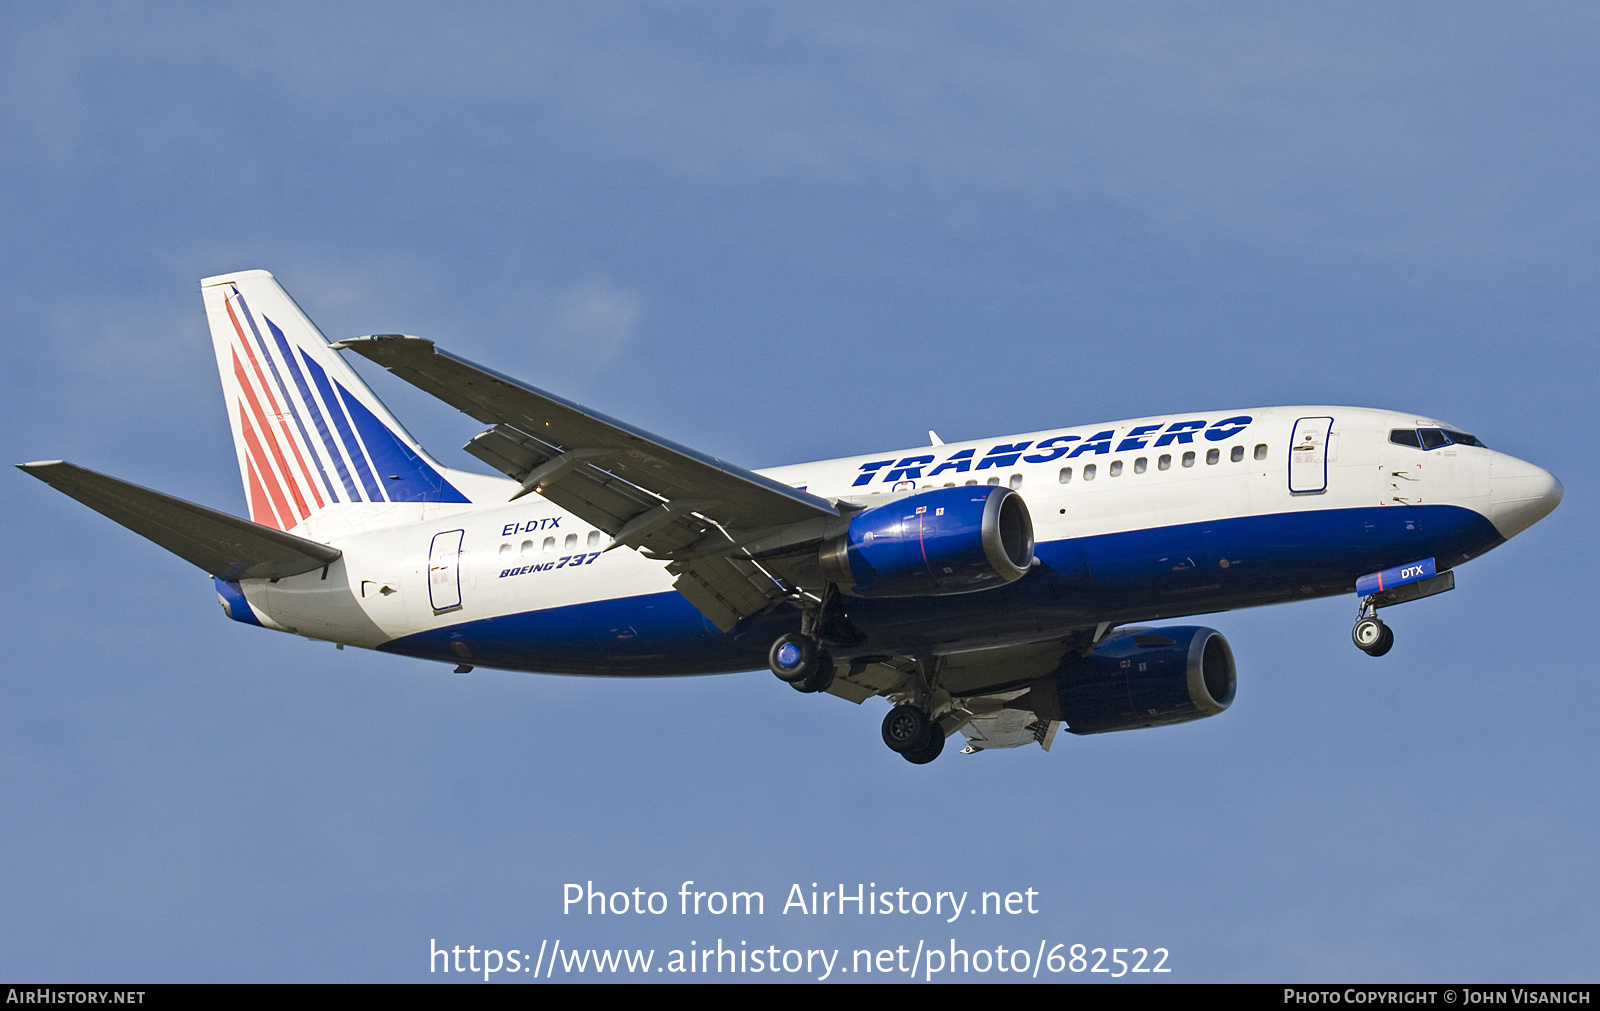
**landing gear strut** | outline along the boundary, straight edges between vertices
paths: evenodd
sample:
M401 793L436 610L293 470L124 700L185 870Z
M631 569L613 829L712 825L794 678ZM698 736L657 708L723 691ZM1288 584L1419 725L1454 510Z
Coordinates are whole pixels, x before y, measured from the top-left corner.
M1376 608L1368 599L1363 601L1360 614L1352 630L1352 640L1357 647L1371 656L1378 657L1388 653L1394 644L1394 632L1377 617Z

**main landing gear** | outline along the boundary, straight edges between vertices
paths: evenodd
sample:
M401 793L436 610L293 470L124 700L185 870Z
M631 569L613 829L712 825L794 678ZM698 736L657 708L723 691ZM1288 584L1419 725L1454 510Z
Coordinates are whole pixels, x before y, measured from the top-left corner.
M939 658L917 659L910 699L894 706L883 721L882 736L887 746L913 764L927 764L942 754L947 734L945 726L929 714L941 663ZM835 675L834 660L813 636L802 633L788 633L775 640L769 651L769 667L777 677L798 691L808 693L825 692L832 686Z
M1394 644L1394 631L1377 617L1376 608L1367 597L1362 603L1360 613L1352 631L1352 640L1357 647L1371 656L1378 657L1388 653Z
M776 639L769 651L769 667L778 678L788 683L798 691L806 693L826 692L833 684L835 669L832 656L811 637L797 633L788 633Z
M941 721L933 716L935 693L943 666L943 657L916 657L909 699L904 698L889 711L882 725L882 737L887 746L913 764L927 764L937 758L944 748L947 730Z
M882 726L882 737L887 746L913 764L926 764L937 758L944 748L946 734L940 721L931 719L923 709L913 704L905 703L893 707L886 716Z

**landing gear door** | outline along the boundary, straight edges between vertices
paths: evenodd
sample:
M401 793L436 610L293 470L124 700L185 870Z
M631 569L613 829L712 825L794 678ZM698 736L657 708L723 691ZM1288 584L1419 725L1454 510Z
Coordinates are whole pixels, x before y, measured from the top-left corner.
M434 614L460 609L462 605L459 576L459 560L464 530L453 530L436 534L432 539L429 555L429 594Z
M1292 433L1288 476L1290 494L1318 494L1327 491L1328 440L1333 421L1331 417L1298 418Z

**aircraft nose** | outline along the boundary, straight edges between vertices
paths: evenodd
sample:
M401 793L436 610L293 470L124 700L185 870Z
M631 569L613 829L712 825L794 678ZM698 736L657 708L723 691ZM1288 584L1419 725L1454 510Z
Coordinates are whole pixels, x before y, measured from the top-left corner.
M1491 520L1502 536L1508 539L1525 530L1555 509L1562 500L1564 492L1562 485L1551 473L1537 466L1504 454L1496 454L1490 465Z

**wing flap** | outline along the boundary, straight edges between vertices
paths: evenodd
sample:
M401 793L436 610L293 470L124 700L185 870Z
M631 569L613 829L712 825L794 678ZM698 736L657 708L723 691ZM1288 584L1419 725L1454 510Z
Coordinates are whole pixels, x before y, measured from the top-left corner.
M602 461L614 455L612 450L592 448L564 449L547 444L509 425L501 424L471 440L465 448L480 459L523 483L523 493L532 491L599 528L620 543L646 548L657 554L673 554L702 539L708 527L684 515L707 503L698 499L665 500L603 469ZM655 511L664 509L661 522L652 522Z
M1060 725L1024 705L1030 684L1052 672L1073 644L1064 639L953 654L943 657L937 687L953 697L954 708L942 718L967 737L967 751L993 750L1035 744L1049 751ZM879 657L840 670L829 692L857 704L874 695L889 696L911 691L914 662L902 657Z
M871 662L841 668L829 692L858 704L871 697L892 694L905 689L911 680L911 674L890 662ZM907 661L906 666L915 666Z
M971 751L996 750L1037 744L1045 751L1049 751L1060 726L1059 722L1036 717L1032 712L1015 709L1002 709L977 715L964 722L960 729L969 742L967 746Z
M329 565L342 555L338 549L60 461L45 461L18 465L20 469L211 574L224 580L285 577Z
M677 576L673 587L725 632L731 630L742 618L761 612L786 596L786 591L755 563L746 560L719 556L673 562L667 570Z

